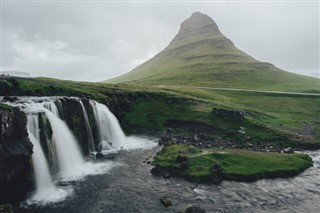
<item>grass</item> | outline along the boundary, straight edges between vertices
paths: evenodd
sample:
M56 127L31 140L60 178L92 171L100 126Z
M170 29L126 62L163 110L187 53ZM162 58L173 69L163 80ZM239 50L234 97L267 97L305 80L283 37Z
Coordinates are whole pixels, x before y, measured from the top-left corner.
M110 83L125 83L135 85L153 86L157 85L204 86L246 89L259 89L277 91L302 92L309 92L320 93L320 83L318 79L284 71L271 64L258 61L235 47L228 39L221 35L210 35L206 34L205 36L197 35L179 42L172 42L169 46L152 58L134 69L128 73L105 82Z
M289 154L269 153L265 153L243 150L206 150L202 155L202 150L188 145L171 145L164 148L161 153L157 155L152 165L154 165L169 171L173 175L179 177L183 177L196 182L210 182L212 174L211 170L212 164L220 164L223 170L223 180L240 181L255 181L260 179L269 178L287 177L296 175L308 168L312 166L312 160L307 154ZM176 159L179 154L187 157L189 166L187 168L182 166Z
M193 126L208 126L215 129L213 133L205 132L210 136L236 141L240 143L269 143L275 146L311 148L319 147L319 108L320 101L318 97L255 93L234 91L218 91L185 87L171 87L163 88L127 85L112 85L97 83L75 82L44 78L7 78L5 83L10 85L10 94L14 95L49 96L59 95L84 97L96 100L109 106L111 110L118 118L123 128L127 134L151 134L159 132L165 132L168 127L173 128L177 131L181 131L185 134L193 134ZM247 113L244 119L240 121L236 121L232 118L216 116L213 112L213 108L244 111ZM297 138L296 133L302 126L301 121L309 122L316 132L313 136ZM245 128L250 140L238 133L240 126ZM191 124L184 129L179 128L172 124L177 123Z

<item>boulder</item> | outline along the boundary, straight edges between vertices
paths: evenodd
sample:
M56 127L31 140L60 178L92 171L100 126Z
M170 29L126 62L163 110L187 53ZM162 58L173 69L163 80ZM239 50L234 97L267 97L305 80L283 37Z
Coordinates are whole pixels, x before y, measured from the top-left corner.
M172 199L171 199L167 197L161 197L160 200L162 204L164 207L168 207L173 205L173 203Z

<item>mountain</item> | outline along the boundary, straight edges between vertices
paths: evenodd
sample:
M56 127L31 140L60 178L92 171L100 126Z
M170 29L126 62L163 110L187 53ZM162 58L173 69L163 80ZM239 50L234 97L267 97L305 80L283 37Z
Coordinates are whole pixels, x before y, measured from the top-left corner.
M217 25L209 16L196 12L189 18L182 23L179 32L165 49L149 60L135 68L131 72L107 81L109 83L122 83L154 86L161 85L183 85L200 86L223 87L254 89L269 89L293 91L306 91L311 90L315 91L319 90L319 82L317 79L288 72L282 70L269 63L261 62L255 59L237 48L232 41L222 34ZM247 32L238 32L242 34Z

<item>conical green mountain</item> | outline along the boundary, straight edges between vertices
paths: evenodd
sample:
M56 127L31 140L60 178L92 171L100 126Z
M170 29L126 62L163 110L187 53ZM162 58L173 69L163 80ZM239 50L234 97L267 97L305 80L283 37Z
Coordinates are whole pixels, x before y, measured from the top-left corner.
M220 31L217 25L211 18L206 15L196 12L188 19L183 22L178 33L166 48L149 60L134 69L128 73L108 81L110 83L124 83L153 86L162 85L184 85L237 88L258 89L268 89L294 91L298 91L319 90L319 80L312 78L299 75L284 71L269 63L264 63L257 60L238 49L231 40L224 36Z

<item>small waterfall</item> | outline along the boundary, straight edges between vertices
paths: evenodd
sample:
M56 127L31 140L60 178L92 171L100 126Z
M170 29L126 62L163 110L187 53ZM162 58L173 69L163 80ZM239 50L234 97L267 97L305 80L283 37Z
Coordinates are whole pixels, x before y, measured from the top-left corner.
M32 142L34 146L33 151L32 160L35 179L36 186L36 190L32 196L27 202L46 202L46 199L55 200L64 199L67 194L67 192L61 189L58 189L54 184L50 175L48 164L40 144L39 127L39 118L38 114L29 114L27 117L27 128L30 141Z
M59 111L55 103L53 102L55 101L51 101L49 102L45 102L44 101L43 106L50 111L56 116L59 118L60 118L60 116Z
M110 149L114 148L118 149L123 148L126 144L126 137L120 126L120 125L117 119L110 111L105 105L99 103L94 101L90 101L90 103L93 109L98 129L98 132L100 140L100 145L102 150Z
M82 108L84 118L87 132L88 138L89 148L90 152L94 152L96 151L95 148L94 142L92 134L92 132L89 121L87 113L85 108L81 100L79 101Z
M44 110L48 119L49 119L53 133L52 139L55 145L60 174L62 177L66 177L71 176L84 164L84 160L81 154L81 152L76 139L64 121L59 118L55 113L59 113L57 112L54 102L50 102L51 110L45 109Z

